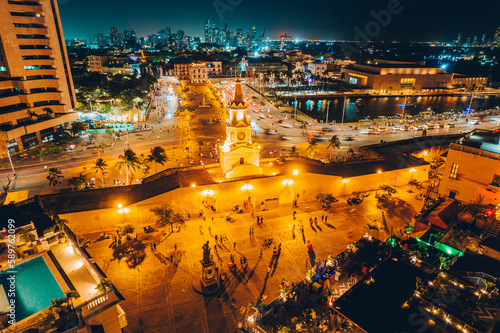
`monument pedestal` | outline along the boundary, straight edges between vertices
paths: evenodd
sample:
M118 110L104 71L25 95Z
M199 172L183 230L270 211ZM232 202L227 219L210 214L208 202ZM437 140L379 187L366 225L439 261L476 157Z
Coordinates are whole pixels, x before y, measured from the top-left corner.
M208 263L202 260L200 260L202 267L202 273L201 284L206 288L210 287L214 285L218 284L219 279L218 274L216 270L216 267L213 261L211 261Z

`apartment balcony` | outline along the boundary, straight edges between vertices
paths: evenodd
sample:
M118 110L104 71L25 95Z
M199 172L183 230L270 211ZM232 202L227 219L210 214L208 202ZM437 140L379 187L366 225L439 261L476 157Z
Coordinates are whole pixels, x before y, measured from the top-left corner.
M45 55L52 56L53 54L53 50L51 49L20 49L19 51L22 56L39 55Z
M16 41L18 45L45 45L49 47L50 47L50 44L51 40L47 38L33 38L35 39L29 38L17 38Z
M17 34L28 34L47 35L48 33L48 29L45 27L14 27L14 32ZM16 22L14 23L18 23L20 22Z
M27 59L22 61L24 66L55 66L55 60L53 59Z
M0 127L0 140L11 140L24 135L28 134L35 133L48 128L53 127L66 123L78 120L79 116L76 112L72 112L68 113L64 113L60 114L56 113L54 118L51 118L45 115L41 115L37 120L20 125L12 126L14 125ZM26 117L26 112L24 114Z
M41 5L36 6L30 5L13 4L9 4L9 11L16 12L25 12L42 13L43 9Z
M39 24L45 24L45 18L43 17L33 17L17 16L13 16L11 20L15 23L28 24L32 23ZM20 11L11 8L10 11ZM18 8L18 6L15 6L15 8Z

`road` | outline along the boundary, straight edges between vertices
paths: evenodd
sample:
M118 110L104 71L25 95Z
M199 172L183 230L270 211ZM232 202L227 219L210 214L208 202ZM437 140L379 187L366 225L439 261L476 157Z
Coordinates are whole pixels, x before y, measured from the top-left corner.
M152 110L146 123L152 130L122 135L122 140L113 141L109 134L99 134L94 142L99 143L104 142L109 145L101 152L96 149L85 149L86 139L76 141L78 148L73 152L65 152L57 157L35 162L13 160L18 177L10 185L10 191L30 190L29 197L39 194L48 194L53 192L46 179L47 174L44 167L56 166L61 170L64 178L58 188L65 187L68 179L82 173L87 175L89 182L94 181L96 186L101 186L101 175L92 169L93 162L100 156L108 163L108 172L104 176L104 185L109 186L115 183L126 184L126 176L114 168L120 154L130 146L138 156L146 156L152 147L161 146L165 148L169 160L163 165L149 164L149 170L136 169L130 181L134 183L156 171L160 172L168 168L193 164L217 162L217 145L225 140L225 111L207 85L190 85L188 92L182 92L183 86L174 86L171 90L166 86L160 88L160 94L157 100L157 108ZM325 159L330 157L331 151L327 149L328 139L333 135L338 135L341 141L341 147L333 152L336 156L347 156L347 151L351 148L355 150L362 146L388 141L406 139L422 135L419 131L397 131L392 129L374 134L363 134L353 128L359 124L329 125L313 123L305 130L296 124L252 90L244 86L244 91L255 104L249 107L247 114L251 117L255 141L261 146L261 157L265 158L280 155L288 155L293 146L301 156L305 156L309 138L314 134L320 139L319 149L314 158ZM458 119L455 128L429 130L428 135L449 133L454 134L463 131L469 131L476 127L488 129L496 128L496 123L486 122L476 126L468 124L465 119ZM8 185L8 175L13 175L9 162L4 160L0 173L0 185ZM178 106L177 93L182 97L183 102L195 108L194 112L185 111L174 117ZM330 131L318 135L318 130L326 128ZM263 108L264 112L254 113L256 107ZM224 98L229 100L233 97L224 92ZM279 134L267 134L269 130L275 130ZM284 127L277 120L283 120L288 127ZM205 102L209 107L199 107ZM359 129L365 129L367 125L362 125ZM272 118L267 117L267 113L272 114ZM259 118L259 114L266 115Z

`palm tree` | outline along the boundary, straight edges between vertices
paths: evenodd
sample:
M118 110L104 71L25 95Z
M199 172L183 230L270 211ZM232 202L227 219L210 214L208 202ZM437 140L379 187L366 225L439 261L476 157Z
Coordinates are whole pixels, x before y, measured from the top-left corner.
M36 236L30 231L26 230L22 230L20 234L20 240L26 243L28 243L29 241L30 245L28 246L32 246L33 241L37 240L36 239Z
M100 170L101 174L101 178L102 186L104 186L104 184L103 173L107 171L108 169L108 165L102 158L98 158L95 162L94 160L94 166L93 164L92 169L95 169L95 173L99 172Z
M296 147L297 146L293 146L291 147L290 156L296 156L298 153Z
M84 188L87 182L87 176L82 173L80 173L79 176L70 178L67 183L69 186L74 188L74 190L78 190Z
M201 140L199 140L198 143L199 149L200 154L201 152L201 148L204 144L205 143Z
M368 233L371 237L371 231L375 230L378 231L379 231L379 228L375 225L367 224L367 225L362 228L364 228L368 230Z
M327 149L331 148L330 151L330 162L332 159L331 157L332 149L336 149L340 148L340 141L337 135L333 135L329 141L329 143L327 147Z
M130 149L126 149L123 155L119 155L118 157L119 161L115 164L115 168L119 170L120 174L122 173L125 168L126 176L126 184L129 185L129 168L132 169L132 174L139 165L139 160L135 152L134 152Z
M310 153L310 158L313 159L314 155L314 154L318 152L318 141L316 138L312 138L309 142L309 143L305 151Z
M49 185L52 186L53 190L55 190L55 188L58 184L62 184L61 183L60 179L63 178L62 173L58 168L54 167L53 167L48 170L49 172L48 176L45 178L49 181Z
M340 77L339 75L340 86L340 90L342 87L343 81L346 77L346 73L345 72L341 72Z
M107 279L101 278L100 282L97 286L96 289L102 294L106 293L107 290L111 288L112 284Z
M164 148L157 146L153 148L151 148L150 152L147 157L147 161L154 162L155 164L155 173L157 173L157 165L158 163L162 165L162 167L167 160L168 162L168 158L167 156ZM201 144L200 146L200 152L201 150Z

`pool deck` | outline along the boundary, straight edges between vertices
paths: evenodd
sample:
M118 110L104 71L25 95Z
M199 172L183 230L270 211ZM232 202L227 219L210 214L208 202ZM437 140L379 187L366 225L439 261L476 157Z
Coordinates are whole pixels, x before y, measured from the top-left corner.
M68 243L62 243L64 244L59 244L51 248L52 253L77 291L78 291L81 297L81 302L85 302L97 296L99 293L96 287L99 282L95 279L86 266L85 266L76 253ZM70 289L64 289L62 285L67 285L64 281L61 283L62 276L58 273L56 279L65 293Z

